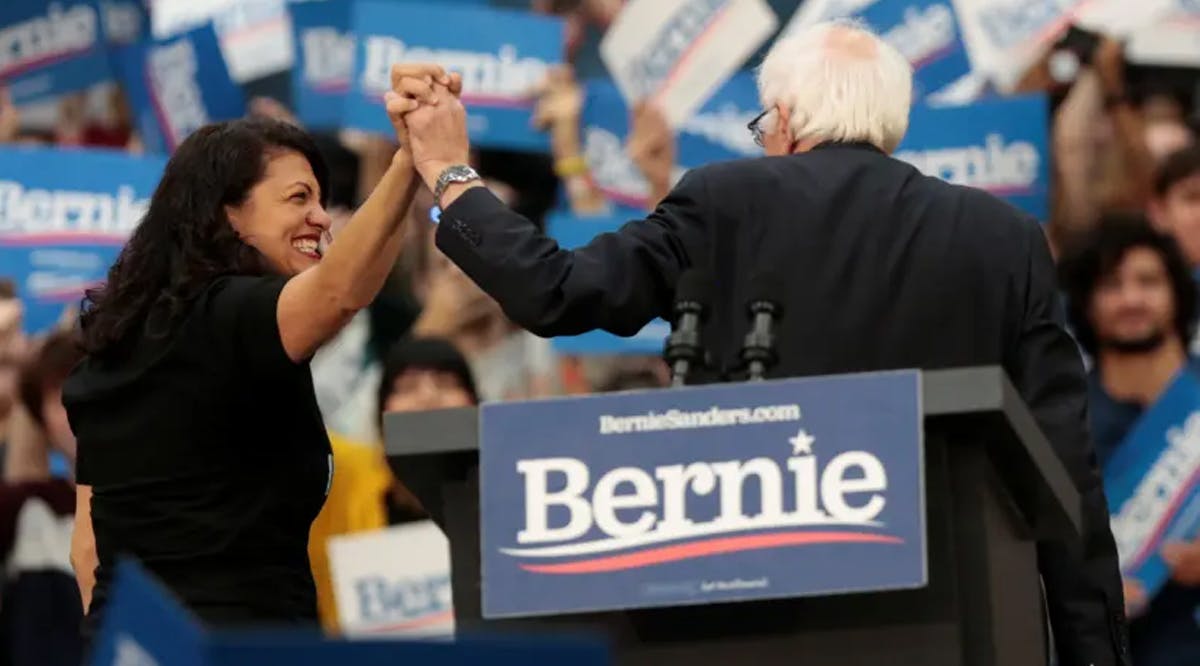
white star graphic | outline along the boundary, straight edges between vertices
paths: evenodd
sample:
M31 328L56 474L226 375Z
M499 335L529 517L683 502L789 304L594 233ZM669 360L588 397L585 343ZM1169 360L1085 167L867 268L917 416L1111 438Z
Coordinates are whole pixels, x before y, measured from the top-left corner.
M793 448L793 456L804 455L812 455L812 448L815 438L807 433L805 429L800 429L794 437L788 439Z

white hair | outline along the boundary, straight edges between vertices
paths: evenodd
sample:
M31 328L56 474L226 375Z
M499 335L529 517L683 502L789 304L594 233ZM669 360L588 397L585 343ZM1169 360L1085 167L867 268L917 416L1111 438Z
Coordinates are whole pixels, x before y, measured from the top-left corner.
M856 21L833 21L820 23L802 29L776 42L765 57L758 73L758 90L764 109L780 104L790 109L790 127L795 138L828 141L865 141L891 154L907 131L912 94L912 69L907 59L893 47Z

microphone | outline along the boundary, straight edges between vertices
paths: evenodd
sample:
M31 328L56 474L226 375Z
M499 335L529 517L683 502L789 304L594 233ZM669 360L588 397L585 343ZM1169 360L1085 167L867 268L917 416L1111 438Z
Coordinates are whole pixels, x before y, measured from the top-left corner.
M684 271L676 286L676 298L674 306L675 325L671 334L667 337L664 350L664 358L671 367L672 379L671 386L676 387L685 385L689 372L702 364L703 354L700 337L700 327L707 316L711 293L711 277L705 272L695 268Z
M752 279L750 285L750 297L747 307L752 324L750 332L746 335L741 353L741 359L748 367L748 381L762 381L769 370L778 362L778 354L775 345L774 327L784 312L775 295L782 293L782 282L772 273L758 273Z

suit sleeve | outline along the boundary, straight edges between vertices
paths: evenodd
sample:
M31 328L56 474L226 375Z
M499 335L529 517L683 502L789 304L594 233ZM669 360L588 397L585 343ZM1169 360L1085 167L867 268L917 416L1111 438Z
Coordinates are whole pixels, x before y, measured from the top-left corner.
M600 234L585 246L574 250L563 249L529 220L507 208L483 187L471 188L443 212L436 234L437 246L500 305L512 321L542 337L578 334L598 328L623 336L635 335L648 322L669 312L675 285L681 273L696 262L703 252L705 193L700 174L690 171L648 218L627 223L616 232Z
M1035 220L1026 220L1028 271L1017 287L1024 290L1024 311L1014 357L1008 365L1020 391L1039 424L1075 482L1082 499L1083 540L1075 543L1045 542L1038 545L1039 566L1045 585L1053 634L1061 666L1127 666L1129 659L1117 551L1110 527L1106 501L1088 427L1086 378L1078 349L1066 331L1065 319L1056 286L1054 267L1043 232Z

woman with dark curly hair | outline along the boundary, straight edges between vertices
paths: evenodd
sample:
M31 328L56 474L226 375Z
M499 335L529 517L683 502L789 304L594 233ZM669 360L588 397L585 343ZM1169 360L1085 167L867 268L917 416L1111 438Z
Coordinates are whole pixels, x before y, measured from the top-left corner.
M316 620L315 589L306 552L310 526L322 506L334 472L328 439L316 403L308 362L316 350L374 298L399 255L406 214L418 183L408 147L400 148L379 184L334 241L328 244L330 217L324 208L330 177L312 139L302 130L277 120L239 120L203 127L184 141L169 161L146 214L110 270L105 285L88 293L81 316L82 345L87 356L64 384L63 398L77 443L79 492L72 555L92 630L105 604L117 556L134 556L207 623L221 625L308 623ZM397 65L393 82L408 74L458 90L461 82L438 67ZM401 114L417 101L401 89L386 94L387 110L403 147L407 145Z

